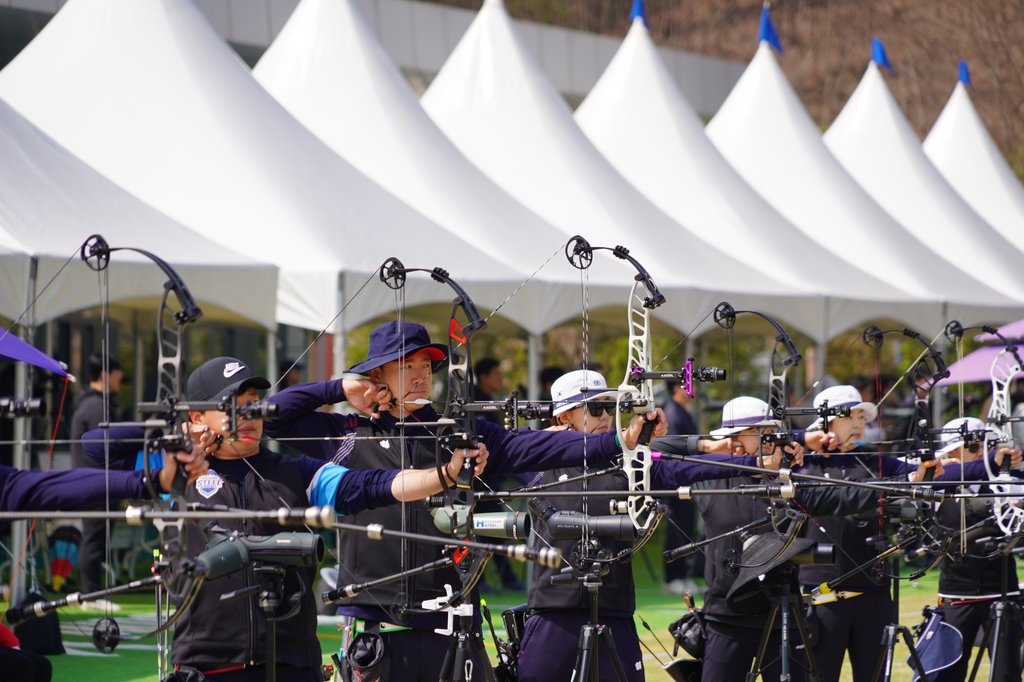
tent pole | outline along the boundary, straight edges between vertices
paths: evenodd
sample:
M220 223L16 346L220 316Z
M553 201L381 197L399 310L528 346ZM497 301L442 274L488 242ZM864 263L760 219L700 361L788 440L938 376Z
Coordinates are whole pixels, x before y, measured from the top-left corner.
M547 396L540 396L540 392L541 388L539 375L541 370L543 351L543 335L530 333L528 337L528 400L539 400L547 398Z
M14 576L11 593L8 597L9 603L16 604L22 600L26 592L27 564L22 563L24 557L22 553L27 541L27 522L23 521L12 524L11 532L12 570ZM14 419L14 437L13 466L18 469L30 469L30 453L25 442L30 436L30 419ZM30 259L26 293L26 324L22 324L21 338L30 344L35 315L34 302L38 271L38 259L34 256ZM18 361L15 365L15 396L21 398L30 397L29 377L26 363Z
M266 329L266 349L267 363L266 376L271 379L271 388L267 391L267 395L271 395L277 392L277 383L281 378L279 375L277 352L277 329Z
M143 394L145 382L144 370L145 364L145 352L141 329L139 322L139 311L134 311L132 316L133 360L134 367L133 376L133 392L135 405L143 402Z
M347 366L346 361L347 332L345 315L342 311L338 317L335 326L333 344L333 364L332 377L339 377ZM345 273L338 273L336 309L340 310L344 307L346 299L345 292Z

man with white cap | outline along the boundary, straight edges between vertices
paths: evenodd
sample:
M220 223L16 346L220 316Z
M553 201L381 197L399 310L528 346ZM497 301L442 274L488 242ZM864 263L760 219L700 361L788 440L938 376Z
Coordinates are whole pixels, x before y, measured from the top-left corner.
M1004 576L1008 596L1016 603L1020 595L1015 560L1012 555L993 556L993 547L982 547L983 542L1001 539L1003 533L994 524L966 536L966 552L961 555L948 554L941 560L938 595L945 622L957 628L963 636L962 656L950 671L950 680L963 680L966 676L976 635L992 620L993 605L1002 595ZM941 436L943 447L936 453L966 462L980 461L986 455L984 445L988 437L995 435L980 419L969 417L955 419L945 424ZM1002 635L997 648L997 660L992 662L995 680L1021 680L1020 658L1021 632L1019 607L1006 608ZM960 500L947 498L937 507L937 522L949 529L970 528L992 518L992 505L989 499ZM1019 464L1021 457L1020 448L1002 446L997 449L995 459L997 468L1004 457L1010 456L1012 465ZM987 492L989 487L972 486L978 492ZM991 632L990 641L996 638L997 633Z
M541 543L560 548L567 559L566 566L554 569L534 565L528 604L531 615L526 621L518 662L518 679L522 682L536 682L570 679L575 662L580 628L589 621L588 594L581 581L559 577L553 584L552 580L578 556L579 536L572 540L554 539L545 521L557 512L584 512L597 517L607 506L607 498L586 498L582 491L627 490L624 474L618 472L589 479L585 486L579 482L560 486L558 490L580 490L579 498L538 499L530 504L538 511L534 529ZM552 385L553 421L565 429L595 437L614 429L617 391L608 387L604 377L596 371L576 370L559 377ZM636 608L631 558L627 556L624 560L610 563L599 592L599 622L610 629L628 680L644 680L642 655L633 615ZM756 457L737 458L726 455L709 455L700 457L709 464L654 461L651 470L651 484L653 489L671 489L697 481L731 476L731 470L709 463L716 460L756 466ZM597 524L623 518L625 533L620 537L599 538L600 547L614 556L633 544L633 530L627 517L606 517ZM532 484L552 482L580 475L584 471L579 466L544 472ZM600 647L599 669L602 681L615 679L612 663L604 647ZM673 441L672 437L655 439L652 449Z
M706 682L727 682L743 679L751 668L766 621L766 616L753 616L736 612L727 604L727 595L738 573L731 565L739 561L742 550L742 541L735 536L711 542L705 549L705 576L707 584L703 609L707 633L701 679ZM727 442L734 455L753 456L761 466L777 469L788 451L797 466L802 462L803 448L794 442L782 448L773 443L762 444L762 437L782 428L782 423L769 417L769 404L758 398L743 396L730 400L723 406L721 427L710 432L711 436ZM766 500L749 496L697 495L695 500L704 521L707 537L712 538L754 521L766 518ZM729 489L740 485L756 483L758 479L744 475L700 484L700 488ZM763 671L763 679L777 679L780 672L777 660ZM778 651L778 635L777 631L769 644L769 651ZM803 679L798 665L794 665L794 679Z

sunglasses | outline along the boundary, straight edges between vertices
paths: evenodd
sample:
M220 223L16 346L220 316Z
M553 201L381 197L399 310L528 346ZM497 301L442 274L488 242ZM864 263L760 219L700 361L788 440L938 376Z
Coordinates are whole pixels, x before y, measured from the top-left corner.
M615 414L616 404L611 401L592 401L584 404L591 416L597 418L605 414Z

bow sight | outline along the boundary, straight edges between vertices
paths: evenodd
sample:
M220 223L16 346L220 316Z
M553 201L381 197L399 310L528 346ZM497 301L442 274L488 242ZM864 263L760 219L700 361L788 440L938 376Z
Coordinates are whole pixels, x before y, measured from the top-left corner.
M46 409L44 401L40 398L26 398L0 397L0 417L11 419L29 417L38 417L42 416Z

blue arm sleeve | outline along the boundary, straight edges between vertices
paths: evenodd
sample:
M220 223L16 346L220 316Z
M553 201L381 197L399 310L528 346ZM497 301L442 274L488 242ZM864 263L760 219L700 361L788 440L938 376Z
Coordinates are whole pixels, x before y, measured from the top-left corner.
M518 435L479 417L476 423L481 441L487 446L489 453L487 468L488 475L544 471L552 469L583 466L585 453L588 466L609 464L622 451L615 443L615 433L588 435L567 431L543 431L521 430Z
M398 474L398 470L353 470L336 464L326 464L321 461L304 457L301 461L302 470L307 477L307 495L310 504L314 506L333 506L338 514L351 515L364 510L392 504L397 501L391 491L392 483Z
M269 397L268 401L278 406L278 417L264 421L264 434L276 439L299 438L320 438L335 439L353 432L360 422L356 415L346 415L317 411L324 405L343 402L345 398L341 379L332 381L310 383L293 386ZM338 440L296 440L287 443L309 456L328 461L334 457L339 448Z

